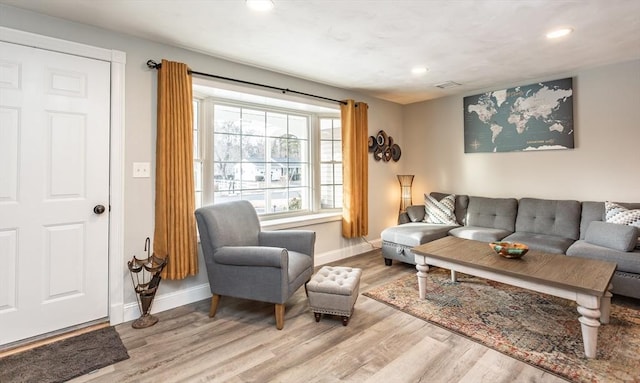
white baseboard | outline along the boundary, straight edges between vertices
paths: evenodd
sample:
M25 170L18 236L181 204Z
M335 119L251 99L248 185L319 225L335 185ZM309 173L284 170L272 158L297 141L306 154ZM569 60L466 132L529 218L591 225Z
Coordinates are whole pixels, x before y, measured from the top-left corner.
M320 254L316 254L315 261L316 266L325 264L347 258L373 250L374 246L380 248L382 240L381 239L378 239L367 242L360 243L349 247L338 249L333 251L327 252Z
M211 294L210 288L208 283L207 283L165 294L156 295L153 302L151 313L157 313L202 300L210 298ZM125 322L137 319L141 314L137 302L124 304L124 320Z
M207 283L165 294L157 295L154 300L151 312L156 313L175 308L180 306L210 298L211 294L209 284ZM319 254L316 254L315 261L315 265L318 266L363 253L372 250L372 246L380 247L381 239L377 239L368 243L364 242L345 248ZM124 304L124 309L123 322L127 322L139 318L141 314L137 302Z

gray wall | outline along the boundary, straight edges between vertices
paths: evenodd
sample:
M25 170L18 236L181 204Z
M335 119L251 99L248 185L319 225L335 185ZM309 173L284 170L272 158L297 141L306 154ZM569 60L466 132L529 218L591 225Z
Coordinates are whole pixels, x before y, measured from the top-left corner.
M319 84L215 58L186 50L51 17L11 7L0 5L0 26L11 28L109 49L124 51L127 55L126 80L125 146L120 149L125 151L125 194L123 275L125 291L125 305L135 303L135 298L125 263L134 255L143 256L144 241L147 236L152 237L154 224L154 178L132 178L132 162L151 162L153 168L155 160L156 91L156 71L146 68L146 60L151 59L158 61L163 58L186 63L194 70L286 88L336 99L351 99L367 102L369 106L369 128L371 136L383 129L395 138L400 130L402 119L402 106L397 104L372 98L346 90ZM371 207L369 214L370 225L368 239L377 239L381 230L395 221L394 216L397 212L399 193L395 177L400 163L383 164L371 160L369 164L370 194ZM350 255L369 246L360 239L346 240L341 237L341 222L337 221L305 227L317 232L317 242L316 251L319 256L337 257ZM182 292L207 283L203 262L200 262L201 272L197 277L179 281L163 281L160 287L159 296ZM156 297L154 308L161 308ZM391 190L386 189L387 185L393 185ZM403 141L395 140L403 147Z
M604 200L640 202L640 82L640 60L572 73L563 73L543 79L530 79L514 84L500 84L490 89L481 89L472 93L408 105L404 107L403 136L405 159L403 165L406 172L416 174L413 192L414 201L423 199L422 194L435 190L485 196L506 197L511 196L605 201ZM574 77L574 107L575 149L551 151L465 154L463 144L463 97L488 91L567 77Z

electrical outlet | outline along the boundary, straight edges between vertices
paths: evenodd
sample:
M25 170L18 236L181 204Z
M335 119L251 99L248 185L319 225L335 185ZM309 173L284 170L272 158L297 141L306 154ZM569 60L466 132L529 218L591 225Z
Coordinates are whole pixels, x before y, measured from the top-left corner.
M133 178L149 178L150 176L150 163L148 162L134 162L133 165Z

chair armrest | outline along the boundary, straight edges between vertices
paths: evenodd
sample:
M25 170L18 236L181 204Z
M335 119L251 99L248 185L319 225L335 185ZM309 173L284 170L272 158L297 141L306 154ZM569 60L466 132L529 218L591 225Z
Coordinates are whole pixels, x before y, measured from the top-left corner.
M279 230L275 231L261 231L259 234L259 242L260 246L268 246L285 248L291 251L294 251L312 256L314 255L314 249L316 233L308 230Z
M218 248L213 257L215 262L220 264L242 266L261 266L282 268L286 268L288 264L287 250L282 248L253 246L236 246L232 247L224 247Z

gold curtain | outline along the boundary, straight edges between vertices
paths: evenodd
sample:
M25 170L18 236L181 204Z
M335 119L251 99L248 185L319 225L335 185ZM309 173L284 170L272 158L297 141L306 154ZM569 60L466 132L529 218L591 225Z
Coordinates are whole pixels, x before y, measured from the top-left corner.
M366 236L368 232L368 104L360 102L356 103L352 100L347 100L346 104L341 104L342 137L343 165L343 203L342 232L345 239Z
M168 279L181 279L198 273L197 242L194 212L195 207L193 157L193 132L192 81L186 64L162 60L161 66L158 70L157 131L156 152L156 189L155 212L154 252L157 257L170 258L161 276Z

